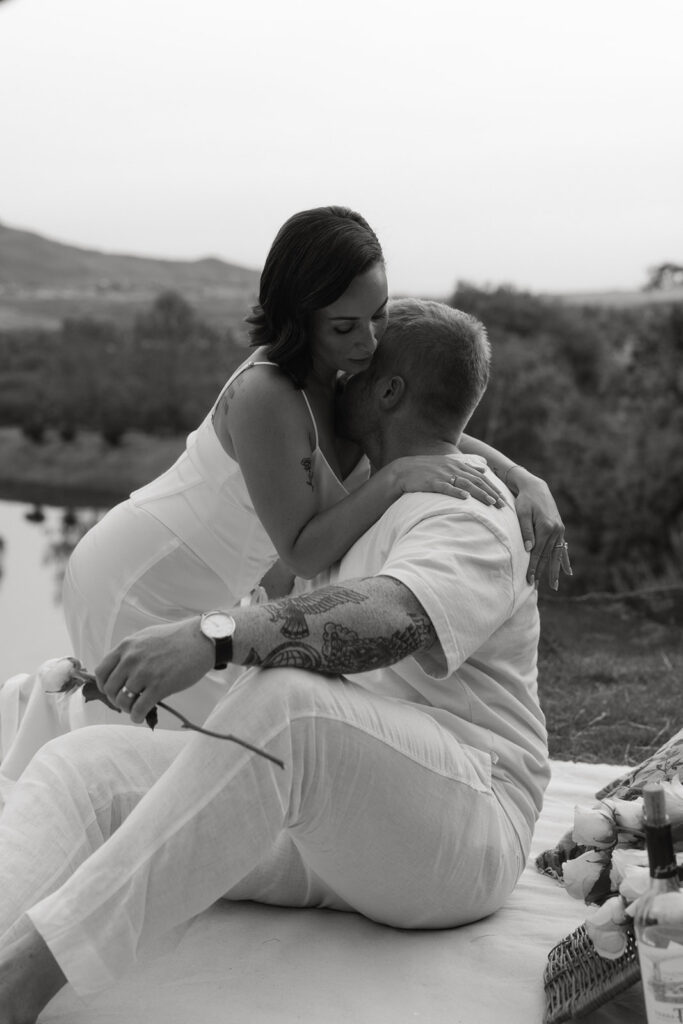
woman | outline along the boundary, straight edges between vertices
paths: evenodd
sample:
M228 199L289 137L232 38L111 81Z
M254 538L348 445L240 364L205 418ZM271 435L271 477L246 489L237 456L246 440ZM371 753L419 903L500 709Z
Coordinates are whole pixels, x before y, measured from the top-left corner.
M386 323L388 294L383 254L375 234L360 215L342 207L326 207L297 213L281 228L268 255L261 278L259 302L248 320L255 352L231 377L201 426L188 438L186 450L168 471L115 508L84 537L72 555L65 578L64 609L74 652L91 670L120 639L145 626L182 619L201 611L237 604L279 560L289 573L310 577L337 561L404 491L433 490L493 503L501 499L465 459L454 477L452 462L441 457L400 459L373 475L359 450L334 432L334 397L339 372L356 373L368 365ZM547 486L486 445L467 438L463 451L484 456L506 482L519 488L520 507L551 523L537 544L536 559L562 538L563 528ZM202 722L226 688L226 674L214 673L176 699L177 710ZM86 706L78 695L59 710L64 730L85 724L118 719L100 704ZM281 582L268 592L275 597L283 588Z

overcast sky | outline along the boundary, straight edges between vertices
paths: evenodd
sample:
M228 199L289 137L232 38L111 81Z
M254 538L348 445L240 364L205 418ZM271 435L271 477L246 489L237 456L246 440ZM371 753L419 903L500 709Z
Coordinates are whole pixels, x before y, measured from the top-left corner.
M331 202L353 206L366 216L384 244L392 291L445 295L459 278L551 291L639 287L652 263L683 260L683 2L676 0L406 0L115 0L4 0L0 4L0 221L86 247L180 258L211 255L259 268L278 227L294 211Z

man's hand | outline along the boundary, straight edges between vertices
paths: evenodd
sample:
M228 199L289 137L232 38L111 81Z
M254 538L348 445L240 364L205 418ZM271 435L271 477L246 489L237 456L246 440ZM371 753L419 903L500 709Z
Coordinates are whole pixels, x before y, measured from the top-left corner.
M177 623L148 627L128 637L106 655L95 671L98 687L113 704L130 714L131 720L137 724L142 723L147 713L161 700L194 684L213 668L215 655L212 643L199 630L200 618L197 616Z

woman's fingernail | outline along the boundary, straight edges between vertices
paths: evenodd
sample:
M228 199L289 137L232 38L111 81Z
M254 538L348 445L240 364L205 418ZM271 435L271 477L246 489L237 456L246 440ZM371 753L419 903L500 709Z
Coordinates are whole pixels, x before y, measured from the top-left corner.
M527 552L531 551L533 547L533 543L532 541L527 539L524 543L524 547Z
M535 581L535 578L533 573L530 575L528 580L529 584L533 585Z
M559 589L559 582L558 580L554 580L551 585L552 589L556 591Z

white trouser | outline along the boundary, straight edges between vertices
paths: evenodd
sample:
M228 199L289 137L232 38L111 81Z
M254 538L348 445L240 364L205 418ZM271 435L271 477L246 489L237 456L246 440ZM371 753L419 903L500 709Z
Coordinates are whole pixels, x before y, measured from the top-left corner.
M76 992L83 996L109 986L163 935L224 897L293 906L320 906L357 911L381 923L410 928L452 927L488 915L502 904L521 872L526 855L491 784L489 756L462 745L418 706L372 695L354 684L293 670L253 670L245 674L212 713L207 725L261 744L285 762L285 770L235 744L199 736L111 726L87 728L52 741L38 754L13 790L0 823L0 890L4 895L0 924L4 931L26 910Z

